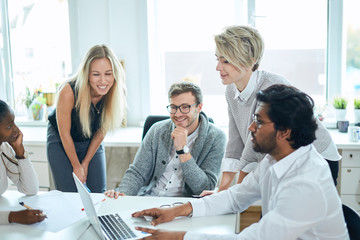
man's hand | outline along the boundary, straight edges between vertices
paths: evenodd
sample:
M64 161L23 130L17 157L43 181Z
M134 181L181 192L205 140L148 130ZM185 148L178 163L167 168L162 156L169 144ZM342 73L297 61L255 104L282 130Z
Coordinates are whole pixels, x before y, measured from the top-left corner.
M149 240L155 239L158 240L162 240L162 239L166 240L170 239L175 240L183 240L184 236L186 232L178 231L169 231L153 229L141 227L135 227L135 229L140 231L145 232L152 234L153 235L144 238L142 239Z
M23 210L21 211L14 211L10 212L9 217L9 222L11 223L30 224L31 224L43 221L45 219L46 215L43 214L41 210Z
M150 224L154 226L159 224L162 223L168 222L179 216L188 216L193 210L191 205L189 202L179 206L168 208L153 208L140 211L136 212L132 214L132 217L138 217L149 216L153 217L153 221Z
M183 148L187 143L188 130L185 128L178 126L173 130L173 131L171 134L171 138L172 138L174 142L174 146L177 151L182 150Z
M122 193L119 192L114 190L113 188L112 190L108 190L103 193L108 197L116 199L120 196L126 196L126 194Z
M170 208L156 208L148 209L133 213L132 216L133 217L138 217L149 216L153 217L153 219L151 223L151 225L155 226L161 223L169 222L173 220L176 216L177 217L175 210L174 212L174 207Z

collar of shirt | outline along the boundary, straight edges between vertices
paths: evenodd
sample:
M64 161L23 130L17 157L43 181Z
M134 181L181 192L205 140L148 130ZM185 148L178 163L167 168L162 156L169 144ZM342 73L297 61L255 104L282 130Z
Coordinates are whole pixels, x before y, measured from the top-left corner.
M251 76L247 85L243 91L241 92L235 87L235 92L234 99L239 98L243 101L246 102L247 102L250 97L255 89L258 76L258 70L254 71Z
M280 178L286 173L287 173L292 165L302 156L307 152L310 151L311 145L311 144L303 147L301 147L285 157L279 161L276 161L273 157L268 154L267 157L268 160L270 165L274 165L272 167L277 177Z

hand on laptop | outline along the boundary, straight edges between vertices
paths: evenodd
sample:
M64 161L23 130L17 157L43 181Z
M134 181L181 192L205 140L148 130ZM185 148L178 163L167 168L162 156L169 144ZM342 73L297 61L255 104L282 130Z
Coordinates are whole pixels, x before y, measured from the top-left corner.
M133 213L131 217L140 217L149 216L153 217L153 219L150 224L154 226L158 225L158 224L167 222L172 221L175 217L184 216L188 216L191 212L192 214L192 207L190 203L189 202L178 206L167 208L155 208L147 209Z
M108 197L116 199L120 196L126 196L126 194L122 193L119 192L114 189L110 189L112 190L108 190L103 193Z
M153 229L149 228L139 227L135 227L135 229L140 231L145 232L152 234L153 235L143 238L144 239L155 239L160 240L165 239L163 240L172 239L183 239L186 232L182 231L169 231Z

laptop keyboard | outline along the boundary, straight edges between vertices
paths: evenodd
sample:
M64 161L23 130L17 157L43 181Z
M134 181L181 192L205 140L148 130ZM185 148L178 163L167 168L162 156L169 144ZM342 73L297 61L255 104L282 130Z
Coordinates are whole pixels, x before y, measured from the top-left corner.
M118 214L108 214L110 215L106 215L100 216L98 217L100 221L102 228L110 240L119 240L124 239L135 238L136 236L133 232Z

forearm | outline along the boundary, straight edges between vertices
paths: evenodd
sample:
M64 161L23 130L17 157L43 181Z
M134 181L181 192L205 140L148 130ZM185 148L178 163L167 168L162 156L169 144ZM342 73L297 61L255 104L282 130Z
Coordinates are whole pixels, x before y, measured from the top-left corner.
M19 166L18 165L19 172L19 176L20 180L18 184L17 185L19 191L27 195L35 195L38 191L39 184L38 182L38 178L34 169L29 159L21 159L23 160L18 160Z
M90 143L89 147L85 156L83 160L82 159L82 163L89 164L89 163L93 157L97 150L101 144L104 138L104 135L100 129L94 134L94 135Z
M76 152L75 146L72 138L70 134L70 133L68 134L60 134L61 141L64 148L66 154L73 168L81 166L78 158Z
M190 202L188 202L184 204L179 206L174 207L174 212L176 217L183 216L189 216L193 211L193 210L192 206Z
M236 174L236 172L224 172L223 171L221 180L220 184L218 192L219 190L219 192L227 189L230 187L233 180Z
M214 189L216 185L219 173L220 164L220 160L216 163L211 159L212 164L206 164L198 166L193 158L187 162L181 164L183 172L183 176L186 184L191 190L191 192L186 194L201 194L202 191L206 189ZM203 160L206 161L208 160Z
M248 173L241 171L240 171L238 179L237 184L241 183L243 180L248 174Z

